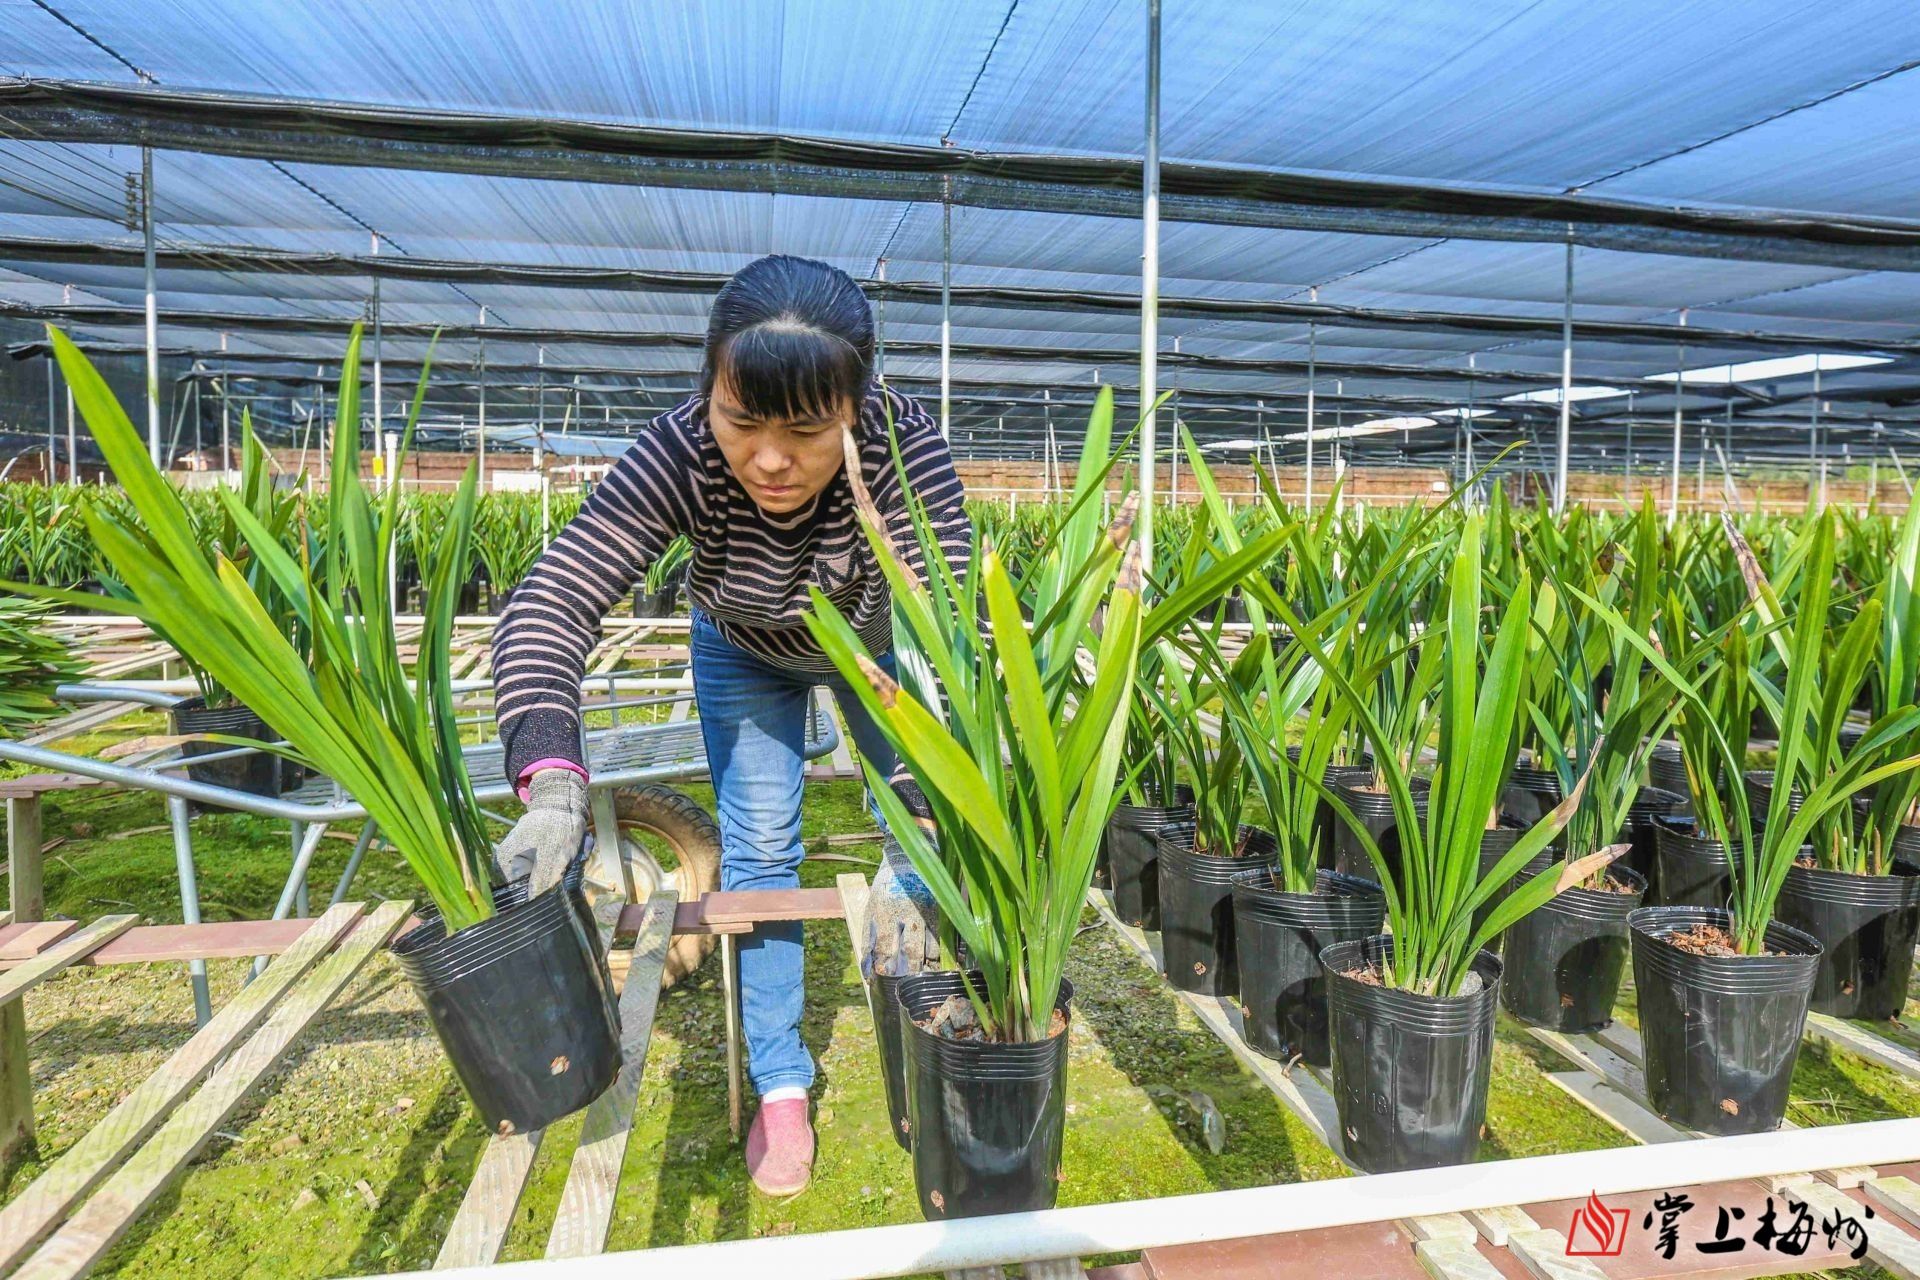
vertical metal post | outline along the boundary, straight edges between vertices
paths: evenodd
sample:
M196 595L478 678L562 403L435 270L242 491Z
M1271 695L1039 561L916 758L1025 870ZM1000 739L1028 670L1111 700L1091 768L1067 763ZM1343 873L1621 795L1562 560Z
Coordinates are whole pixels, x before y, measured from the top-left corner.
M1634 392L1629 390L1627 403L1625 457L1623 464L1623 481L1622 494L1623 506L1630 509L1635 505L1631 491L1632 481L1634 411Z
M220 381L220 391L222 414L221 440L222 452L222 482L226 482L231 466L231 433L229 387L227 372L226 354L228 350L228 334L221 333L221 348L223 355L223 365Z
M65 390L68 467L69 483L80 484L80 474L77 451L77 438L75 404L71 385L67 385Z
M487 383L484 329L487 317L487 307L482 306L479 313L478 352L479 375L478 430L478 491L484 494L487 490L486 459L487 435Z
M539 376L539 400L534 457L534 465L538 479L540 499L541 538L543 549L550 541L550 510L545 457L545 405L544 400L545 378L544 370L545 358L545 347L538 347Z
M1574 251L1571 225L1568 229L1569 238L1566 246L1562 336L1563 341L1561 390L1556 451L1553 509L1557 514L1565 510L1568 495L1573 349L1572 343L1573 313Z
M57 360L49 353L46 359L47 371L48 410L45 483L50 487L56 483L56 432L58 397L56 382Z
M148 438L150 456L155 466L163 469L161 455L161 414L159 392L159 363L157 333L157 298L155 278L155 259L152 152L150 147L142 147L141 201L145 320L145 344Z
M373 357L373 411L371 441L376 454L379 450L384 425L383 406L382 324L381 309L381 279L376 275L372 282ZM377 257L379 250L379 235L371 234L372 255ZM357 422L353 427L358 430Z
M1140 407L1142 416L1140 454L1142 461L1141 476L1140 539L1143 561L1150 571L1154 562L1153 525L1157 454L1156 425L1159 268L1161 0L1146 0L1145 148L1143 165Z
M1183 426L1180 414L1180 402L1177 386L1171 389L1171 407L1173 414L1173 428L1170 449L1170 502L1177 506L1179 502L1179 464L1183 446ZM1180 354L1180 339L1177 335L1174 339L1174 354Z
M952 209L950 195L951 179L943 176L942 219L941 332L940 355L940 427L943 438L950 438L951 324L951 315Z
M1472 476L1475 470L1474 455L1474 440L1472 425L1477 386L1474 376L1477 366L1477 355L1469 354L1469 385L1468 412L1464 426L1465 458L1462 483ZM1474 489L1478 490L1480 486L1476 485ZM1471 499L1473 495L1469 494L1467 498Z
M1313 486L1314 472L1314 439L1316 416L1316 389L1317 325L1309 323L1309 349L1305 444L1305 484L1304 503L1307 514L1311 516L1314 500ZM1310 299L1317 302L1317 288L1310 288Z
M875 371L876 377L883 381L885 376L885 330L886 298L884 289L886 281L886 259L880 258L876 267L877 280L880 287L876 307L876 352Z
M1667 521L1669 528L1676 522L1679 497L1683 422L1684 378L1686 358L1686 347L1684 342L1678 345L1674 387L1675 393L1669 502ZM1679 321L1682 326L1686 326L1688 313L1684 308L1680 314Z
M1819 440L1821 425L1821 380L1820 358L1817 353L1814 357L1813 376L1813 390L1810 411L1809 454L1810 465L1809 476L1809 490L1814 490L1817 470L1818 485L1816 499L1816 510L1823 510L1826 504L1825 463L1820 451Z

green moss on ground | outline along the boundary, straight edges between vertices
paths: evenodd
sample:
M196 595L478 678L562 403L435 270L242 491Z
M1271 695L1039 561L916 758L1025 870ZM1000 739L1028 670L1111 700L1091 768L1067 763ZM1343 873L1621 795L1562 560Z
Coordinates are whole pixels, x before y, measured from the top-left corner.
M106 1258L98 1274L131 1277L298 1277L360 1274L430 1266L486 1141L403 982L383 956L372 962L167 1195ZM828 923L807 928L808 1002L803 1032L818 1058L820 1154L814 1186L798 1197L774 1201L753 1190L727 1128L720 994L713 964L662 998L609 1246L617 1249L918 1220L909 1158L890 1139L868 1013L843 928ZM1077 1204L1343 1175L1335 1161L1115 937L1093 925L1076 942L1069 969L1079 992L1070 1048L1071 1087L1062 1204ZM73 971L28 998L41 1153L0 1180L0 1199L15 1194L192 1033L192 1001L182 965ZM51 912L84 918L131 909L158 923L180 918L164 808L155 798L92 790L49 797L47 885ZM1562 1064L1502 1019L1484 1159L1617 1145L1622 1139L1544 1079ZM236 814L194 819L206 918L262 917L276 900L290 856L286 828ZM1814 1123L1920 1113L1920 1091L1869 1065L1810 1043L1796 1075L1796 1120ZM824 836L872 830L855 783L811 787L802 829L812 851L802 882L820 886L878 856L877 844L826 845ZM574 1147L577 1118L549 1133L507 1243L508 1259L540 1255ZM414 896L407 873L390 851L374 851L353 894L366 900ZM326 839L315 862L316 908L345 864L351 842ZM211 965L217 1001L238 989L245 962ZM1212 1150L1199 1120L1209 1104L1223 1120L1224 1147ZM707 787L686 788L710 805Z

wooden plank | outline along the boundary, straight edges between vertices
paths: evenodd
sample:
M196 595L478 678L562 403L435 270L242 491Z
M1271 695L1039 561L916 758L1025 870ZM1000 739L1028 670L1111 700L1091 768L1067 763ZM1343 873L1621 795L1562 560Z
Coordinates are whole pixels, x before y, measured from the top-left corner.
M1690 1136L1659 1117L1637 1100L1588 1072L1587 1071L1548 1073L1548 1079L1601 1119L1640 1143L1651 1144L1688 1140Z
M1878 1230L1869 1229L1867 1233L1867 1258L1902 1280L1920 1280L1920 1241L1889 1221ZM1857 1218L1863 1217L1861 1203L1836 1188L1812 1180L1793 1185L1791 1191L1826 1218L1837 1212Z
M1081 1280L1085 1275L1085 1269L1078 1258L1027 1261L1022 1265L1024 1280Z
M1479 1238L1478 1228L1464 1215L1459 1213L1444 1213L1400 1220L1399 1224L1417 1242L1473 1241Z
M0 799L10 799L38 796L51 792L70 790L104 785L100 780L70 773L36 774L0 780Z
M1637 1058L1630 1060L1595 1036L1570 1036L1542 1028L1528 1027L1529 1034L1571 1062L1636 1099L1644 1098L1646 1094L1643 1075Z
M547 1258L595 1256L604 1250L644 1072L668 949L673 939L672 924L678 893L669 890L654 894L647 905L647 915L632 949L633 957L620 1000L622 1066L614 1083L589 1106L547 1246Z
M490 1138L432 1269L443 1270L489 1265L498 1259L543 1136L544 1129Z
M13 1001L34 987L59 973L76 961L133 926L139 917L130 913L104 917L86 926L40 954L0 975L0 1006Z
M1638 1031L1617 1020L1594 1034L1592 1038L1637 1066L1644 1062L1644 1049Z
M1501 1272L1478 1251L1470 1241L1443 1239L1416 1242L1414 1253L1420 1265L1433 1280L1506 1280Z
M1531 1217L1516 1206L1502 1206L1467 1211L1464 1215L1482 1237L1496 1247L1506 1247L1513 1234L1540 1229Z
M730 934L734 935L752 933L753 923L744 921L730 924L712 924L702 918L702 899L678 903L673 929L676 934L711 935ZM621 933L636 932L644 917L645 907L639 904L630 904L623 908L618 927Z
M1911 1080L1920 1080L1920 1053L1876 1034L1860 1024L1823 1014L1809 1012L1806 1023L1806 1032Z
M240 993L13 1201L0 1210L0 1274L5 1273L57 1224L59 1219L156 1128L235 1044L258 1027L282 995L335 945L362 913L362 904L345 902L308 923L303 939Z
M704 894L699 900L703 922L709 925L840 918L842 908L837 888L721 891Z
M302 980L275 1008L263 1026L232 1053L192 1098L183 1104L118 1172L106 1180L88 1202L16 1273L16 1280L53 1280L83 1275L118 1240L200 1150L291 1045L403 923L412 911L410 902L393 902L382 905L361 929Z
M191 925L138 925L73 962L72 968L127 964L280 955L300 940L311 921L298 919L202 923ZM7 941L16 936L0 928L0 971L12 969L46 949L45 944L24 949L22 944ZM53 930L56 938L79 928L78 922L62 921L39 926Z
M1868 1180L1861 1188L1868 1202L1877 1209L1900 1219L1912 1227L1920 1228L1920 1184L1905 1176L1890 1176Z
M22 923L0 930L0 961L21 962L33 959L51 946L80 928L80 921L74 920L38 921L34 916L22 916Z

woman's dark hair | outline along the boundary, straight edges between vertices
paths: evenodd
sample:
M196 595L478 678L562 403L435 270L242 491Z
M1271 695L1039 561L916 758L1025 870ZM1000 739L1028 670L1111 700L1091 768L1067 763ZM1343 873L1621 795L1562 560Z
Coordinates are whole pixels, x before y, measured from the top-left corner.
M871 304L847 273L822 262L782 254L760 258L735 274L715 297L708 328L701 391L709 397L722 373L735 401L747 415L759 419L821 418L830 415L846 399L857 408L865 393L874 365L875 332Z

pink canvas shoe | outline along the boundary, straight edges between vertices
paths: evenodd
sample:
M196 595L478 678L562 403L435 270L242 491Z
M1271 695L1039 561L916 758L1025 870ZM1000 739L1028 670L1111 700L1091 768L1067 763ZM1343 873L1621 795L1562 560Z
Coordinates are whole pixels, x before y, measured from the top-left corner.
M808 1099L802 1097L777 1100L760 1106L751 1124L746 1146L746 1164L752 1180L761 1191L771 1196L789 1196L804 1190L809 1185L815 1149L815 1137L810 1124Z

